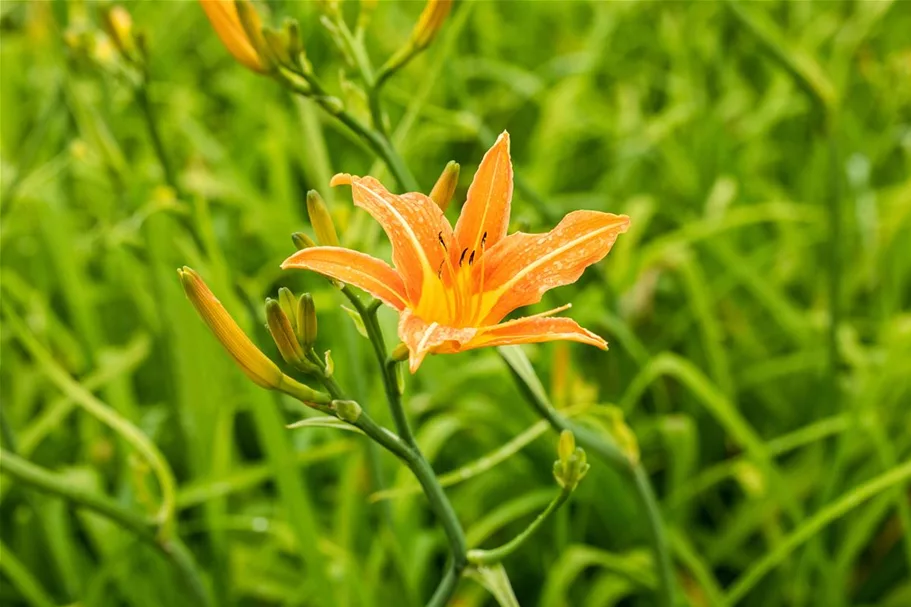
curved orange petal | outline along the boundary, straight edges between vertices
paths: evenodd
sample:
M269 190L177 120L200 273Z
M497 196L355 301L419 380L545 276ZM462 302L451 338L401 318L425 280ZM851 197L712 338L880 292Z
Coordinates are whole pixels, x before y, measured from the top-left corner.
M482 252L482 248L489 249L506 236L510 214L510 208L513 189L513 173L510 155L509 134L504 131L483 158L469 188L466 200L456 225L454 235L457 246L453 247L452 256L453 263L457 264L463 250Z
M401 314L398 330L400 339L405 343L409 350L409 366L411 373L415 373L428 352L458 352L463 344L470 341L478 331L472 327L458 328L441 325L437 323L428 323L407 309Z
M255 48L251 43L241 22L234 0L200 0L200 3L219 38L230 53L242 64L252 70L259 72L266 71Z
M547 317L543 315L538 315L529 317L521 318L497 325L480 328L475 338L462 346L460 350L467 350L476 348L515 344L549 342L547 341L567 340L581 342L607 350L607 342L599 336L580 326L572 319L561 317Z
M484 255L482 264L474 263L473 278L478 289L483 289L483 324L493 324L516 308L538 302L547 290L574 282L580 277L584 269L607 255L619 234L627 230L629 223L628 216L592 211L576 211L569 214L550 232L543 234L516 233L507 237Z
M371 177L359 177L341 174L333 178L331 185L350 183L354 203L368 212L380 223L392 243L393 251L393 263L402 277L409 300L416 303L420 301L423 284L429 280L436 280L445 257L446 248L451 240L451 227L439 207L427 196L417 193L411 193L401 196L393 195L378 181Z
M339 247L310 247L297 252L284 261L281 265L282 269L308 269L360 288L373 295L388 305L398 310L404 309L407 305L407 297L403 282L397 271L383 261L359 252Z

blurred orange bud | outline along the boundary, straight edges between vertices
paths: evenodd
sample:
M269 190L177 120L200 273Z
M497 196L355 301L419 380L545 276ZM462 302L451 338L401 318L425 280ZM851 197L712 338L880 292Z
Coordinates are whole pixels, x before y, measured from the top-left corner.
M418 22L412 32L412 43L417 50L422 50L428 46L441 28L450 12L453 2L452 0L429 0L419 18Z
M261 36L261 23L257 12L243 0L200 0L201 5L220 40L235 59L248 68L259 73L264 73L268 71L268 67L260 56L255 43L250 34L251 29L255 36ZM238 9L240 5L245 12L246 26L242 20Z
M460 165L454 161L450 161L445 168L430 192L430 198L445 212L455 192L458 182L460 169Z

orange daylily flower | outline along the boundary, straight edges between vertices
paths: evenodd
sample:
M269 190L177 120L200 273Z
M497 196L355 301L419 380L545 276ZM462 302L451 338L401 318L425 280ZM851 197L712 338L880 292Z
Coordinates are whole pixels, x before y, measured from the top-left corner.
M570 319L552 316L570 307L566 305L544 313L500 323L505 316L517 308L539 302L547 290L577 281L586 267L606 257L619 234L628 230L629 217L594 211L571 211L552 231L543 234L507 233L513 185L508 133L503 133L483 158L468 191L467 199L454 230L434 200L420 193L391 194L375 178L335 175L331 185L351 184L354 203L367 211L381 224L391 241L393 265L359 252L338 247L312 247L296 252L281 267L308 269L363 289L400 312L399 336L409 349L410 370L415 373L427 353L453 353L480 347L559 340L577 341L606 349L607 342Z

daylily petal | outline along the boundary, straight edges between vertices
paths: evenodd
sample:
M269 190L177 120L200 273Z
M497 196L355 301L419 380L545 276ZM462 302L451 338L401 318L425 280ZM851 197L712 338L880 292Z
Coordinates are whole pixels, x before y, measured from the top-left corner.
M607 255L619 234L627 230L629 223L628 216L592 211L576 211L568 214L551 232L543 234L515 233L505 238L482 257L482 263L474 263L473 279L478 288L484 291L482 324L494 324L514 309L538 302L547 290L577 281L587 266L597 262Z
M467 350L476 348L515 344L534 343L562 340L575 341L592 345L607 351L607 342L599 336L578 325L574 320L562 317L547 317L538 315L530 317L521 318L496 325L480 328L475 338L462 346L460 350Z
M439 207L428 196L412 192L402 197L392 194L373 177L359 177L341 174L333 178L331 185L351 184L354 203L367 211L380 223L392 243L393 251L393 263L403 279L409 301L416 303L420 301L423 283L435 279L444 261L445 252L451 241L451 227Z
M311 270L365 290L396 310L403 310L408 303L404 284L398 272L380 259L355 251L338 247L311 247L297 252L283 262L282 269L298 268Z
M409 350L409 366L411 373L415 373L428 352L458 352L463 344L468 342L477 334L477 329L472 327L458 328L441 325L437 323L428 323L407 309L401 313L398 330L400 339L405 343Z
M503 132L489 151L484 156L469 188L466 200L455 228L455 239L457 246L453 247L452 256L453 263L457 264L463 250L481 252L482 247L488 249L506 236L509 221L511 200L513 189L513 173L509 148L509 136L507 132Z

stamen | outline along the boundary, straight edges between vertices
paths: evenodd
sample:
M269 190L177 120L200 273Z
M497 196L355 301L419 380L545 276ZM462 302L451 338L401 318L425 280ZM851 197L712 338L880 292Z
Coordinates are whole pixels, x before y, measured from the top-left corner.
M458 264L460 268L461 267L464 259L468 251L468 248L465 248L462 252L460 256Z
M468 263L470 267L473 263L475 255L475 251L472 251L469 257L469 260Z
M442 231L438 233L438 238L439 242L443 248L444 250L448 252L448 250L442 235Z

